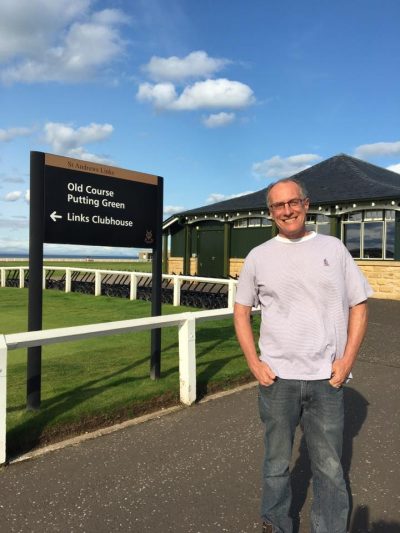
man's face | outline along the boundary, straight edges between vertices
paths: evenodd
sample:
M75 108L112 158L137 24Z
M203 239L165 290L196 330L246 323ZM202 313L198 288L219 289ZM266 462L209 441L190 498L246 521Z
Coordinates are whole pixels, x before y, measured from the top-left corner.
M291 239L300 238L306 234L305 221L306 223L306 215L309 208L309 203L308 199L302 199L302 195L298 185L293 182L283 182L276 185L271 189L269 199L270 213L278 228L281 236ZM296 205L290 206L288 202L299 199L303 200Z

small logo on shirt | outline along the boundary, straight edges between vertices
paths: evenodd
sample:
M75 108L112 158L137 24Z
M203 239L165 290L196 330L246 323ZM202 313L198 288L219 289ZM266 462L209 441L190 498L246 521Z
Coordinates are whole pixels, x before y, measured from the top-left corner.
M327 259L325 257L323 262L324 266L329 266L329 263Z

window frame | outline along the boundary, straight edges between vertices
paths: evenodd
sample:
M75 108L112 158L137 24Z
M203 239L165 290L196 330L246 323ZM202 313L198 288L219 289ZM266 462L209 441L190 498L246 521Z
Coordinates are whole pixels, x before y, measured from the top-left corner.
M376 209L368 209L348 212L343 214L341 218L341 229L340 233L342 242L346 245L345 238L345 228L347 225L360 224L360 256L353 259L371 261L375 260L380 261L384 260L389 261L394 260L394 257L387 257L387 224L395 224L395 210L382 208L378 208ZM381 244L382 252L382 257L365 257L364 255L366 227L365 226L369 224L379 223L380 221L382 224L382 240ZM369 212L381 212L381 217L373 217L369 218L367 214ZM349 220L345 218L356 214L361 215L360 219Z

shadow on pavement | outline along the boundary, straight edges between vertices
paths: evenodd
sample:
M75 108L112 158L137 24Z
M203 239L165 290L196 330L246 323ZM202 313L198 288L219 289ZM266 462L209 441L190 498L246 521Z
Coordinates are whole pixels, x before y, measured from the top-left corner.
M400 533L400 522L388 522L380 520L369 525L369 511L368 507L357 507L354 513L351 526L349 532L352 533Z

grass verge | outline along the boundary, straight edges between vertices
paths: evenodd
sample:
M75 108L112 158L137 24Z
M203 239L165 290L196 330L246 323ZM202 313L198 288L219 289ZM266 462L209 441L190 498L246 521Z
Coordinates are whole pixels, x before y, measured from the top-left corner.
M42 404L39 412L26 411L26 350L9 351L8 369L7 436L8 455L13 455L70 436L105 426L179 402L178 328L164 328L162 332L162 354L161 379L152 382L149 377L150 332L117 335L82 341L58 344L44 347L42 357ZM203 396L208 392L227 388L235 384L252 380L236 340L231 320L217 320L198 324L196 335L198 396ZM136 318L150 316L150 304L146 302L79 294L44 291L43 329ZM27 331L27 289L0 288L1 334ZM185 308L163 305L163 314L176 313L189 310Z

